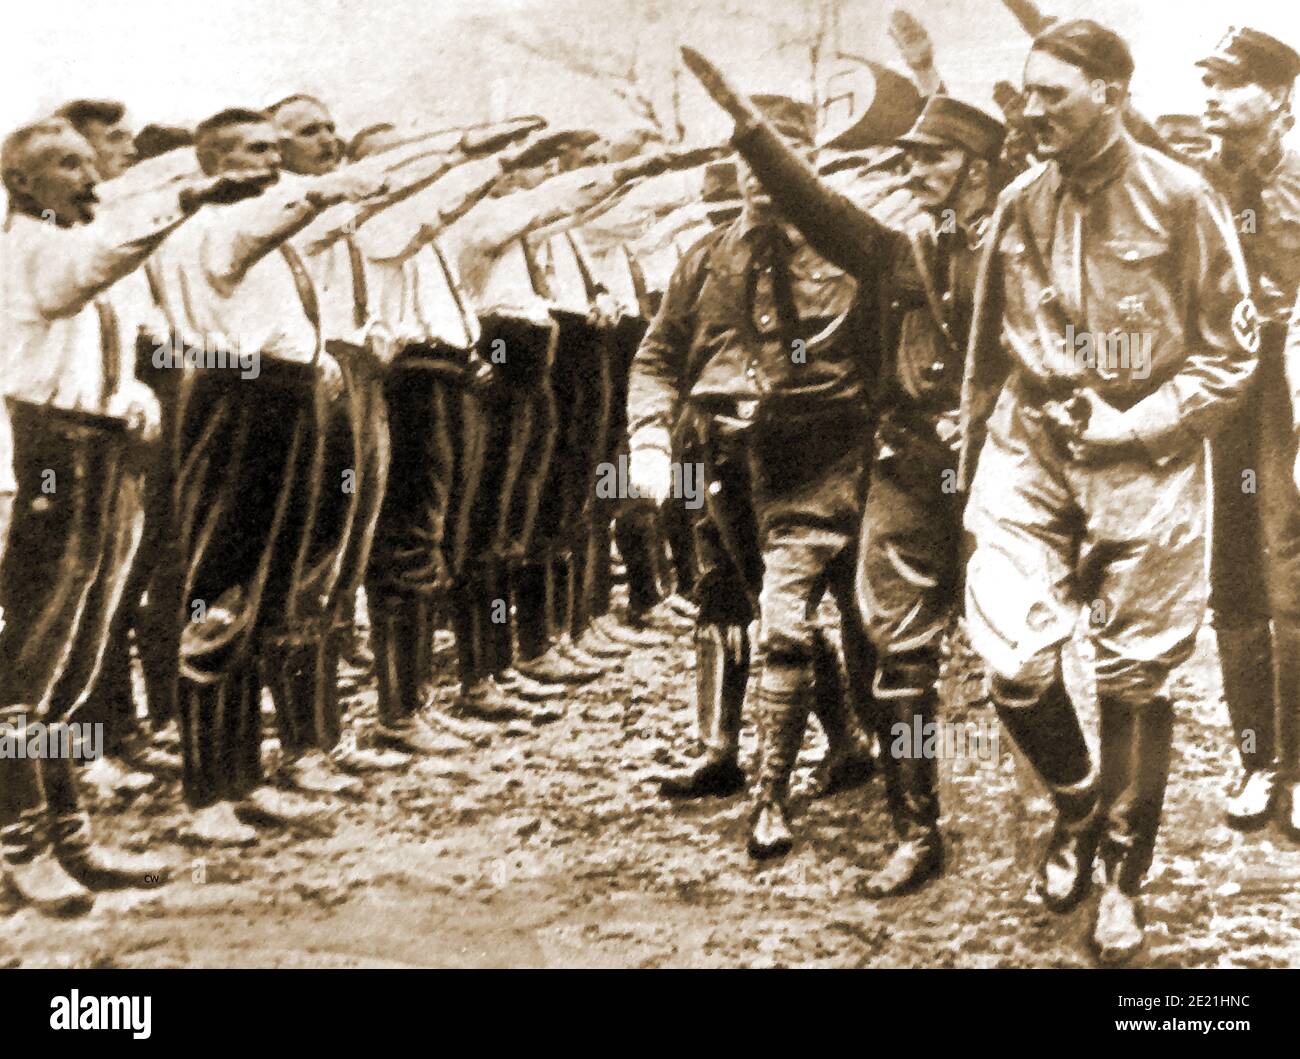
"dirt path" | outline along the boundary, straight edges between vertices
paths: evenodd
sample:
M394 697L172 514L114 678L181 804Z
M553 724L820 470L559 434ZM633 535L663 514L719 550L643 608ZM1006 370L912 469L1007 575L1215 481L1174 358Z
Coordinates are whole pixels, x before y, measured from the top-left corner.
M175 788L96 819L105 838L162 853L177 867L177 880L154 893L103 895L91 915L74 923L48 923L26 910L7 917L0 935L0 966L540 966L612 967L725 966L1082 966L1090 903L1065 918L1052 917L1026 896L1032 863L1047 819L1044 807L1022 795L1010 755L990 764L969 756L941 762L948 873L921 893L882 904L862 899L858 886L888 846L881 783L816 804L796 796L798 847L783 863L758 869L742 851L749 805L743 797L679 807L658 799L652 778L691 746L690 651L685 636L662 649L637 651L622 669L573 696L563 721L376 783L364 801L343 807L332 837L271 837L253 850L199 858L169 837L179 820ZM1161 838L1147 891L1149 943L1139 962L1159 966L1280 966L1300 963L1300 848L1272 829L1243 837L1220 824L1219 796L1230 747L1212 650L1204 635L1197 656L1180 675L1175 762ZM822 750L819 737L808 741L796 780L797 793ZM360 718L373 716L374 689L361 687L353 697ZM992 721L979 705L949 709L953 720ZM747 729L744 762L752 761L752 735Z

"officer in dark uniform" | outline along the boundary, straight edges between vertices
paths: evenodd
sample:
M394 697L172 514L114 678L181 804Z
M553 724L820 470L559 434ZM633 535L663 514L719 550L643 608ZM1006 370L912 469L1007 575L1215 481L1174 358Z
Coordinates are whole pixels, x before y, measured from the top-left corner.
M1259 370L1245 402L1212 443L1213 519L1210 600L1223 676L1224 697L1233 723L1243 773L1225 808L1229 822L1242 828L1262 824L1275 808L1288 813L1291 830L1300 832L1300 583L1300 496L1292 479L1300 412L1284 361L1287 322L1300 280L1300 155L1281 144L1292 123L1292 90L1300 68L1300 55L1285 43L1252 28L1232 29L1201 63L1206 94L1203 128L1215 140L1214 150L1194 160L1204 175L1229 201L1245 255L1260 321ZM1290 799L1276 797L1279 775L1289 778Z
M858 551L857 594L867 628L880 659L874 684L875 715L899 845L888 862L868 883L869 893L882 897L911 889L939 870L941 862L934 761L886 751L897 743L896 734L935 722L941 642L960 591L961 504L955 487L960 386L973 300L977 250L998 187L997 164L1005 132L1002 124L981 110L946 96L933 96L911 130L898 141L910 155L906 189L922 212L901 234L882 225L851 199L832 190L767 128L742 128L735 141L782 211L830 261L866 282L887 262L886 337L896 356L885 381L883 407Z
M821 670L830 679L824 640L815 620L816 606L828 588L836 599L849 637L858 627L852 596L854 543L861 513L864 456L871 429L870 401L879 352L878 317L874 294L817 255L794 229L782 222L756 178L746 171L740 177L745 206L736 221L699 241L682 260L634 362L629 392L632 485L644 496L666 497L671 483L672 429L681 410L692 416L704 456L709 523L737 570L714 599L703 577L698 587L701 622L715 625L721 651L738 662L720 678L743 681L745 643L738 634L758 610L762 667L757 689L761 752L758 799L748 851L758 858L786 853L793 842L786 818L789 781ZM756 97L781 135L806 148L812 144L810 109L786 97ZM831 756L867 757L865 741L843 710L836 710L826 726ZM858 664L849 668L855 681L871 679Z

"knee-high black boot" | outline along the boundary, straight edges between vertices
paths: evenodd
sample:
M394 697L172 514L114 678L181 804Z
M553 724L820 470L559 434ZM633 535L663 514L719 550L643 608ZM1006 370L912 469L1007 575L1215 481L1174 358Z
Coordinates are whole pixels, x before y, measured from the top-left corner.
M910 656L887 657L881 664L874 685L879 740L892 821L899 840L884 865L865 883L867 895L879 898L910 892L939 872L942 866L942 846L938 831L937 761L925 754L924 737L918 746L912 733L926 733L936 721L938 699L937 684L939 667L937 655L930 650Z
M1086 894L1090 884L1098 833L1096 777L1077 715L1059 673L1044 691L997 679L993 680L992 696L1000 721L1050 790L1057 809L1057 818L1040 869L1038 888L1047 907L1060 913L1076 905Z
M812 709L827 738L828 745L825 757L814 775L812 794L813 798L823 798L866 783L874 772L870 741L861 729L852 710L848 708L837 651L819 629L814 638L813 668L814 674Z

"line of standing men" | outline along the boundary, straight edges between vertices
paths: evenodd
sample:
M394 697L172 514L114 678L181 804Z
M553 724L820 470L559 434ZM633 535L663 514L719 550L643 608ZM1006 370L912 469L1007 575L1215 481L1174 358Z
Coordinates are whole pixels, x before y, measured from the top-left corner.
M549 722L561 712L544 701L609 669L639 634L609 620L609 529L587 504L595 462L611 457L609 421L579 417L574 402L611 409L617 328L588 310L599 285L586 271L570 226L612 207L636 181L700 161L689 152L624 151L618 165L581 153L596 137L570 131L521 141L546 123L523 119L383 143L386 126L357 137L348 164L331 118L321 101L300 94L262 111L230 107L195 127L190 177L162 167L131 183L120 105L83 102L6 138L2 164L11 207L5 233L4 535L0 699L20 741L39 724L68 732L58 753L7 758L0 767L5 890L51 915L81 914L98 888L161 885L166 864L92 845L76 788L93 775L121 790L167 759L168 740L140 738L130 686L130 636L133 632L154 725L176 720L190 843L243 847L265 827L323 827L333 799L361 794L360 776L490 740L499 721ZM369 747L345 736L339 695L341 655L355 650L355 599L364 580L373 618L380 715ZM463 692L448 709L432 703L434 607L449 597L476 620L457 631ZM536 560L529 532L545 492L567 498L548 518L541 600L484 582L507 559ZM82 722L104 724L117 765L98 760L79 777L66 743ZM524 238L543 224L569 248L584 297L564 307L554 248ZM274 704L280 749L273 774L264 769L262 693ZM541 457L562 419L582 424L566 462ZM436 243L494 195L502 208L474 218L452 257ZM584 377L594 365L600 386L559 398L551 371ZM478 342L493 327L502 338L499 378L488 378ZM518 612L519 641L537 640L515 670L512 622L487 617L490 606ZM514 278L528 283L528 296L498 298ZM586 344L562 341L564 324L585 334ZM562 563L568 592L549 584Z
M908 892L941 866L934 762L886 752L891 731L935 718L940 640L964 590L967 634L992 674L992 700L1001 722L1051 792L1058 812L1036 882L1046 905L1063 913L1086 896L1098 856L1106 877L1089 937L1102 962L1123 963L1139 950L1144 935L1138 895L1155 846L1174 736L1169 674L1189 656L1209 603L1245 774L1226 805L1230 822L1247 827L1289 803L1291 832L1297 827L1293 607L1300 466L1296 459L1297 209L1294 156L1282 148L1300 55L1259 31L1234 29L1204 62L1208 131L1222 145L1212 157L1175 160L1173 146L1137 143L1128 92L1134 61L1120 36L1089 19L1048 23L1034 39L1025 68L1022 120L1040 162L1004 186L1002 124L963 103L935 95L901 144L921 217L891 230L872 217L872 187L834 186L807 162L808 139L762 97L744 98L699 54L683 48L684 60L737 125L733 143L745 163L743 214L687 253L634 365L630 414L637 486L662 496L675 417L708 421L712 492L751 503L758 533L742 543L715 505L699 530L722 539L757 589L762 665L755 702L761 734L758 791L749 851L760 858L790 849L785 800L812 669L815 606L840 565L856 566L856 615L845 614L845 658L864 721L878 733L898 846L866 885L873 897ZM1060 648L1089 608L1102 754L1095 765L1061 673ZM675 795L726 794L741 788L733 738L665 787ZM842 269L857 285L838 302L816 299L815 281L834 282ZM1149 341L1147 358L1107 356L1114 335ZM849 333L864 302L878 312L845 346L807 342ZM859 617L876 653L854 654L848 623ZM722 453L750 476L724 478ZM1276 797L1279 767L1292 785L1289 799ZM860 520L856 543L841 527Z

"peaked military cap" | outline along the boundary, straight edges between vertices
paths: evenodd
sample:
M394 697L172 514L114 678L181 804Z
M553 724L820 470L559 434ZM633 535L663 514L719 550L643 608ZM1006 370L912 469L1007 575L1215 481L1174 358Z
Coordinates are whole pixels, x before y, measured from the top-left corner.
M1282 85L1291 83L1300 73L1300 55L1290 46L1270 35L1248 27L1230 27L1212 54L1199 61L1197 65L1236 76L1255 83L1267 85Z
M912 129L899 139L898 143L905 146L916 145L943 147L957 147L976 157L994 161L1000 153L1006 132L1004 124L981 109L948 96L936 95L929 99Z

